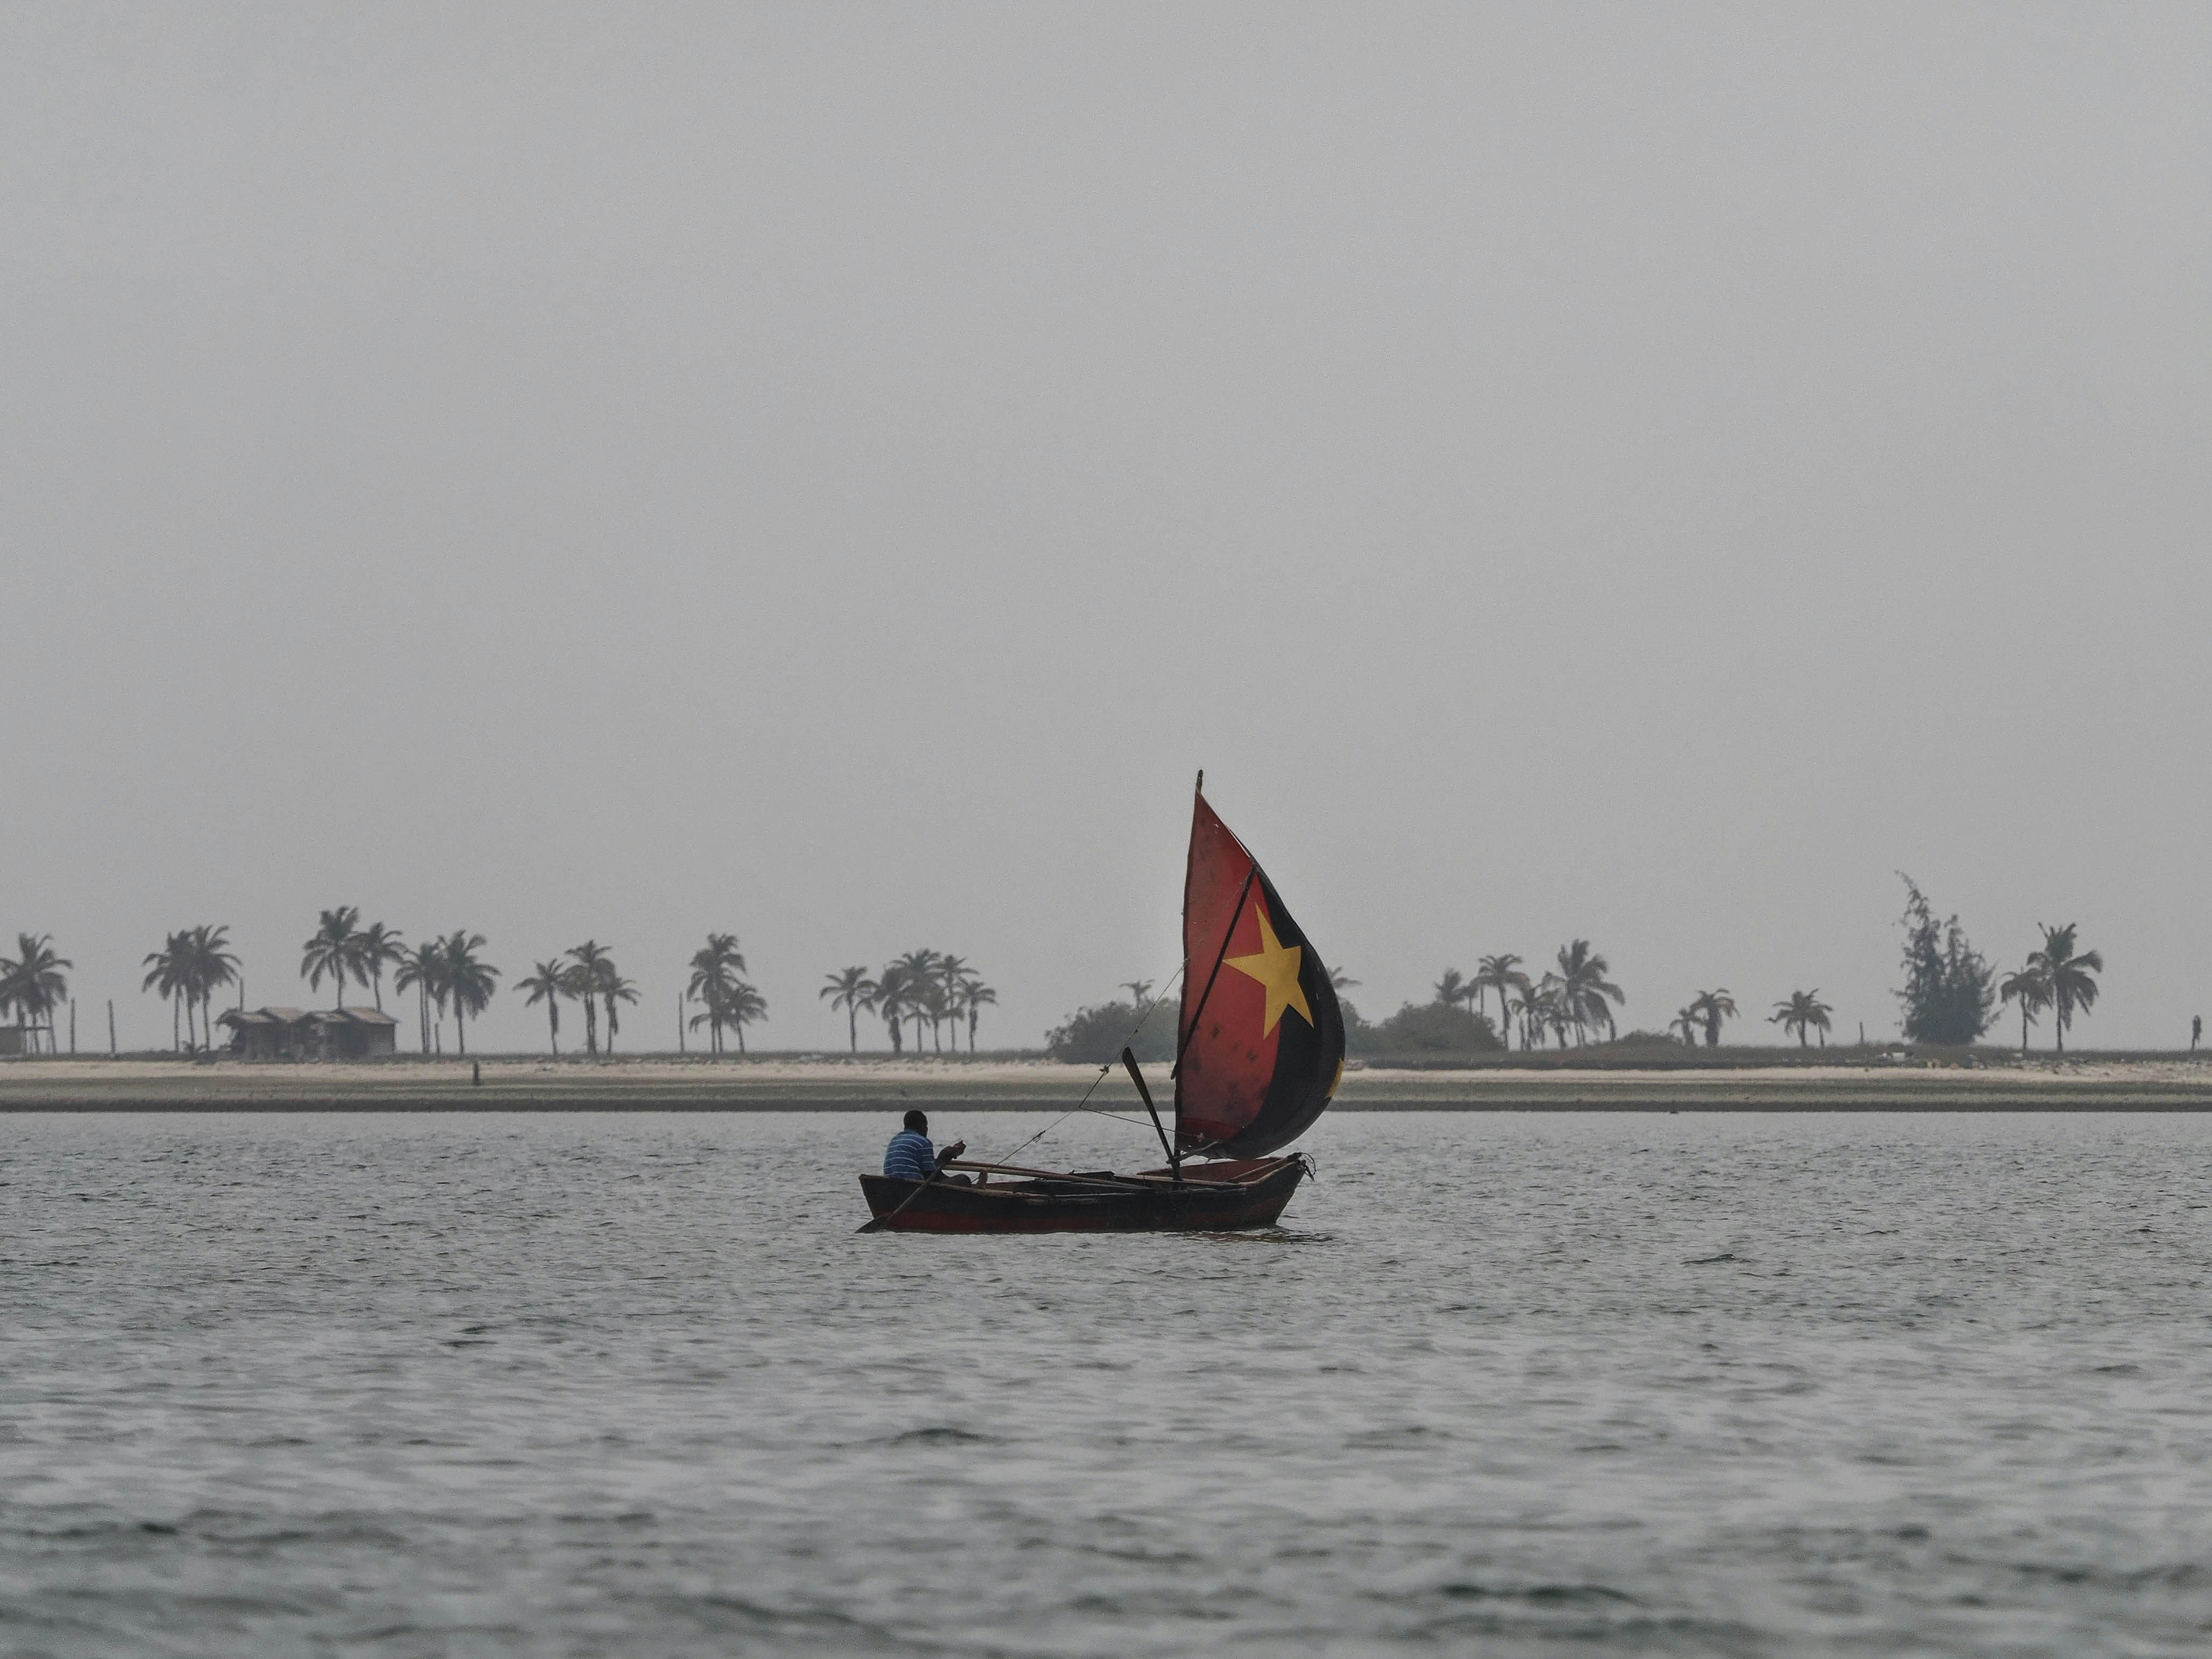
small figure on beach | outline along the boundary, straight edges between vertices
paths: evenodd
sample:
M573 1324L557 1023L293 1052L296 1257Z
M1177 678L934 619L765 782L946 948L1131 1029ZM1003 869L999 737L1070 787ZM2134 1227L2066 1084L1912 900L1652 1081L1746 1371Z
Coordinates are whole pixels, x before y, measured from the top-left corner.
M905 1113L902 1129L890 1139L884 1156L883 1173L889 1177L925 1181L934 1176L955 1184L969 1185L965 1176L940 1171L940 1157L933 1149L927 1134L928 1126L926 1114L916 1109ZM945 1147L940 1156L945 1162L960 1158L966 1149L964 1141L957 1141Z

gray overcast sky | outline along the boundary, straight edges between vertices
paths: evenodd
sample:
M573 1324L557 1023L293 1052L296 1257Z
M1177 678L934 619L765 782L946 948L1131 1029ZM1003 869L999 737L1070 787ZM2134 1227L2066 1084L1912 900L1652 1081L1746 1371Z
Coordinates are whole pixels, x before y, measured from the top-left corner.
M349 902L406 930L479 929L506 972L593 935L647 993L625 1035L669 1045L681 963L709 927L739 932L782 1048L842 1041L814 991L825 970L926 945L969 954L1002 993L985 1042L1033 1042L1067 1008L1172 968L1192 771L1374 1014L1484 953L1593 939L1653 1028L1699 988L1728 985L1751 1012L1817 984L1844 1031L1892 1032L1901 866L2005 963L2066 919L2109 958L2107 997L2077 1042L2171 1045L2212 1001L2204 745L2212 469L2212 8L1896 7L22 7L0 12L1 650L15 693L0 753L0 929L54 932L86 1002L117 996L126 1044L167 1039L136 964L173 927L228 921L258 1002L307 1000L295 967L319 907ZM524 1048L543 1024L502 995L482 1041Z

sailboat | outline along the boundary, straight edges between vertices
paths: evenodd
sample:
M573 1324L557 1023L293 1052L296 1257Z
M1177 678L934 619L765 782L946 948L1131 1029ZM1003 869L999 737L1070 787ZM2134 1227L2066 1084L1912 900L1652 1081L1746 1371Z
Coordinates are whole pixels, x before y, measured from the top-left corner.
M1327 1109L1343 1076L1344 1022L1328 971L1257 862L1205 799L1200 772L1194 797L1183 904L1183 967L1170 1135L1134 1054L1126 1047L1121 1056L1158 1133L1167 1164L1136 1172L1049 1171L981 1161L949 1160L943 1168L972 1174L974 1184L863 1174L860 1179L873 1218L862 1231L978 1232L1230 1231L1274 1224L1311 1165L1303 1153L1283 1153Z

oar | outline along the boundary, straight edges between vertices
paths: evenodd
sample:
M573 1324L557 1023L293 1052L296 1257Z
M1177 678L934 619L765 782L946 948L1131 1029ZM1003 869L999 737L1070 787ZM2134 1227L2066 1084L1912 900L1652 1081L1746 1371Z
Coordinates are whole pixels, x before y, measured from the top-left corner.
M892 1211L882 1216L875 1218L856 1231L856 1234L869 1234L884 1229L924 1191L930 1182L935 1179L933 1175L915 1186L915 1189Z

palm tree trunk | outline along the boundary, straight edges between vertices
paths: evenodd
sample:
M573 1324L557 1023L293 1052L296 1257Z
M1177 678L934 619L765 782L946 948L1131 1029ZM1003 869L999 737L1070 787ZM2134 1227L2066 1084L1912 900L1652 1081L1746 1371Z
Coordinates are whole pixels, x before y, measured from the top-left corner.
M857 1055L857 1005L848 1004L848 1041L851 1053Z
M557 1001L554 995L549 995L548 1001L551 1054L557 1057L558 1047Z
M458 1052L460 1056L465 1057L465 1006L456 999L456 1017Z
M173 994L173 1049L181 1053L183 1045L179 1028L179 1006L181 1000L181 991Z

